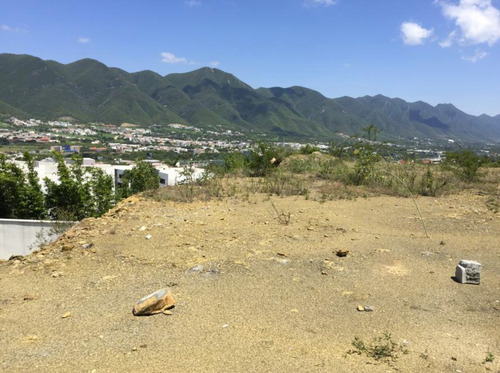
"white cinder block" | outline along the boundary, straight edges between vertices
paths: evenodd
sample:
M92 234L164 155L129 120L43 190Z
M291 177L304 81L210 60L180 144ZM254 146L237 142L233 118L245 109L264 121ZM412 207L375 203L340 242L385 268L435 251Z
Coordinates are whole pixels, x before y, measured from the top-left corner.
M455 276L458 282L465 284L475 284L480 285L481 268L481 264L479 262L468 260L461 260L457 266Z

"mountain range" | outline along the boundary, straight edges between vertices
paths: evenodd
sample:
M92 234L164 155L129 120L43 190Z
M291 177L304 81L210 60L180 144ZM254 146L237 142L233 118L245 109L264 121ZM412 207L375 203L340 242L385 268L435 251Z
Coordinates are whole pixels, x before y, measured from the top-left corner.
M225 128L264 133L276 138L319 139L328 139L340 132L349 135L359 134L365 126L372 124L381 129L386 138L413 138L456 139L466 141L500 141L500 115L493 117L487 115L475 116L464 113L451 104L441 104L433 106L421 101L410 103L398 98L390 98L380 95L355 98L345 97L331 99L314 90L298 86L286 88L253 88L233 75L215 68L203 68L190 72L163 76L151 71L132 73L116 68L110 68L96 60L84 59L68 64L64 64L27 55L0 54L0 115L51 120L70 117L79 122L132 123L143 125L179 123L208 128L219 125Z

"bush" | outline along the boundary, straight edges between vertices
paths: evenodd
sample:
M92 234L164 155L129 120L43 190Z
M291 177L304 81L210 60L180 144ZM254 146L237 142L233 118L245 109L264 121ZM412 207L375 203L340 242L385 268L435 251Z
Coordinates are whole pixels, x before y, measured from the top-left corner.
M157 171L152 164L151 164L140 159L133 168L125 171L122 175L122 184L117 191L119 199L128 197L131 195L145 191L154 190L159 188L160 178Z
M451 169L456 173L458 177L467 182L471 182L477 179L479 175L479 170L483 164L483 160L476 154L468 150L464 150L460 152L446 152L445 155L446 155L445 166L447 166Z

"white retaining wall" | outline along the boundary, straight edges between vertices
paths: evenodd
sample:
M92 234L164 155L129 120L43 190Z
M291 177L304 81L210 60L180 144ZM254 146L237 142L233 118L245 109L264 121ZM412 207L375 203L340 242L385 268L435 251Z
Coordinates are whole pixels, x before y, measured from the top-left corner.
M49 237L49 233L54 223L53 221L20 220L18 219L0 219L0 259L7 259L13 255L27 255L33 250L39 248L35 245L40 242L40 238L47 240L53 241L57 238L56 234Z

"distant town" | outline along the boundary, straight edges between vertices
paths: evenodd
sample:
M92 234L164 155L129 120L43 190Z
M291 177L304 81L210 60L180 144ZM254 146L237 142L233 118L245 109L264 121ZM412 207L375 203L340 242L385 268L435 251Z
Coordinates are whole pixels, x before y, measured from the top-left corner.
M211 161L223 158L222 153L250 150L259 141L267 142L272 141L276 145L298 149L307 144L297 141L273 141L264 134L246 133L215 126L209 129L176 123L165 125L154 125L147 127L126 123L120 125L100 123L76 124L69 120L47 121L36 119L25 120L13 117L0 122L0 151L7 154L10 159L20 158L22 151L29 151L39 160L49 156L52 150L67 154L76 153L99 162L114 164L132 164L134 160L141 158L180 167L184 164L190 163L200 167ZM395 161L408 158L424 162L440 162L445 150L458 150L453 140L439 140L414 137L411 141L401 138L400 144L385 141L384 145ZM500 155L499 145L489 144L476 144L473 149L479 154L495 157ZM331 144L327 141L311 144L323 150L327 150ZM336 142L348 141L352 137L338 132Z

